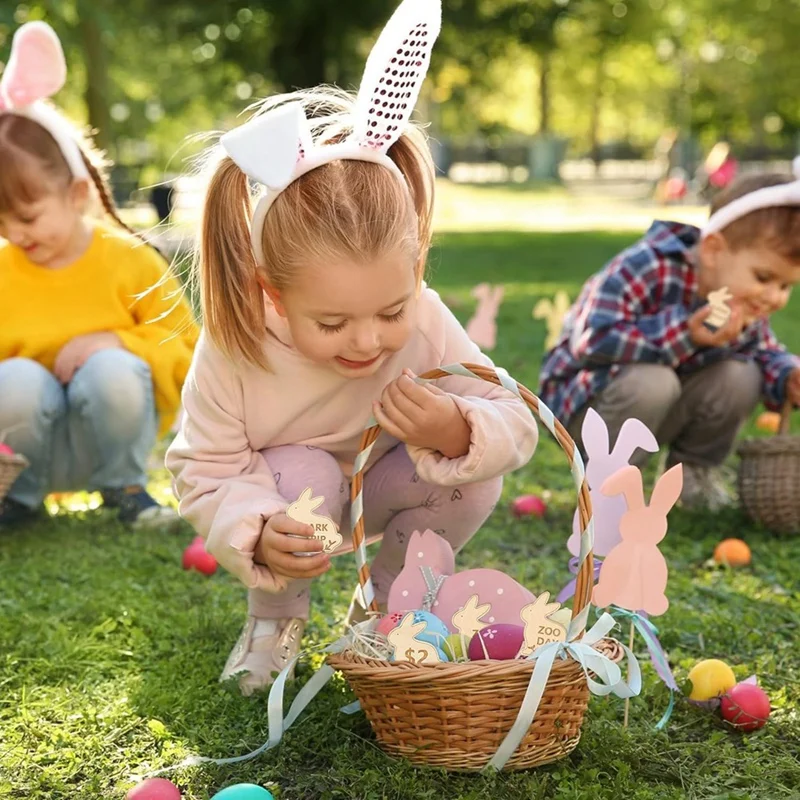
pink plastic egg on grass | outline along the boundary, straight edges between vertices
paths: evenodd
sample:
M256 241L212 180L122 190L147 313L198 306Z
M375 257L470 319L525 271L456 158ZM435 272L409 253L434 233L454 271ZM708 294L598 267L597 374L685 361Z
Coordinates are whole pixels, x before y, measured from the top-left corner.
M542 499L535 495L525 495L515 499L512 504L512 512L516 517L531 516L543 517L547 510L546 505Z
M748 732L760 729L765 725L770 715L771 710L769 697L759 686L749 683L739 683L721 698L721 714L726 721L739 730Z
M161 778L154 778L145 780L129 791L127 795L127 800L181 800L181 792L171 781Z
M0 455L14 456L14 452L12 448L8 445L3 442L0 442Z
M468 646L468 657L470 661L491 660L511 660L516 658L520 651L524 642L524 627L520 625L500 623L498 624L491 624L474 634Z

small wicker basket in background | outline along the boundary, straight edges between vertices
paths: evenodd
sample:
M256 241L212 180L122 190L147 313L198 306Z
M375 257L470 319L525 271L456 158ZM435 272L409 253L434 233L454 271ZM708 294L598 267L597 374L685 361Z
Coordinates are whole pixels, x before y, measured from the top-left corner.
M737 450L741 458L738 473L738 490L742 507L750 518L777 533L787 534L800 533L800 436L789 434L789 426L792 403L788 400L782 411L780 428L776 436L765 438L754 438L743 441Z
M456 771L481 771L493 757L517 719L535 666L533 660L489 660L461 663L416 664L381 660L346 651L327 657L331 667L342 672L359 701L382 749L391 755L403 757L414 763L441 767ZM503 769L511 770L533 768L565 757L577 746L590 696L586 676L578 662L569 658L554 663L535 717L517 749ZM555 437L566 456L576 484L582 531L586 529L592 514L591 502L580 459L575 459L576 446L567 432L533 393L520 384L512 382L518 394ZM482 365L463 364L432 371L420 377L429 381L454 374L477 378L510 388L510 378ZM593 556L590 550L579 569L573 611L573 621L590 603L594 581ZM618 664L625 655L618 642L606 638L595 645L596 649ZM364 463L357 462L351 489L352 508L360 508ZM365 535L363 513L354 518L353 542L357 557ZM366 431L361 442L361 454L368 453L381 432L377 424ZM358 579L363 590L369 579L369 567L362 553Z
M17 454L4 454L0 453L0 502L2 502L11 486L16 480L20 474L29 464L27 460L24 456Z

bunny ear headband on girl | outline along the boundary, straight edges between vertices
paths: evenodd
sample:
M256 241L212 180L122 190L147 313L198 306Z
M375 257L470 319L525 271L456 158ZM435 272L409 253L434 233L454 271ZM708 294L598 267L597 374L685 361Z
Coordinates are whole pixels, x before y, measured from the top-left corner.
M27 117L39 124L51 134L60 148L74 178L89 179L89 174L83 160L79 146L67 122L55 109L43 102L58 92L66 81L66 65L63 51L57 35L49 25L41 21L34 21L25 24L18 29L12 41L11 54L0 81L0 113L12 113Z
M432 48L441 28L441 0L403 0L381 34L368 59L355 106L352 133L341 143L315 146L303 108L296 102L258 116L221 137L220 142L226 153L249 178L264 186L251 223L251 242L257 264L263 264L261 233L268 210L281 192L307 172L336 160L353 160L377 163L390 170L406 185L402 173L386 153L402 135L412 114L429 65Z
M701 231L701 238L705 238L710 234L719 232L736 220L758 210L771 207L790 206L800 206L800 155L793 160L793 170L795 178L793 182L766 187L749 193L731 202L713 214Z

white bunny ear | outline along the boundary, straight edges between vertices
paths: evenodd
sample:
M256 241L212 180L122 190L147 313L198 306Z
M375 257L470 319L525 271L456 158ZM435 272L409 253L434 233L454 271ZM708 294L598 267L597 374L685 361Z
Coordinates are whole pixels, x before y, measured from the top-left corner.
M385 153L402 134L412 114L428 69L432 50L441 28L441 0L403 0L382 32L369 57L362 80L355 111L354 137L359 144Z
M298 161L305 157L306 151L310 144L307 122L303 108L299 103L292 103L258 116L222 136L220 142L226 152L247 176L270 189L280 191L292 181Z

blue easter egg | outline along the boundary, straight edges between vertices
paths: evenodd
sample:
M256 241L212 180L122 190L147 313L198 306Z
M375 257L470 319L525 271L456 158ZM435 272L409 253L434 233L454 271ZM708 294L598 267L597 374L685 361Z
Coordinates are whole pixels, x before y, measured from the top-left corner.
M422 610L413 611L414 615L414 623L425 622L426 628L420 633L415 637L420 640L433 645L440 650L450 633L444 622L430 612Z
M225 788L213 796L212 800L274 800L273 795L267 790L260 786L252 784L237 784Z

